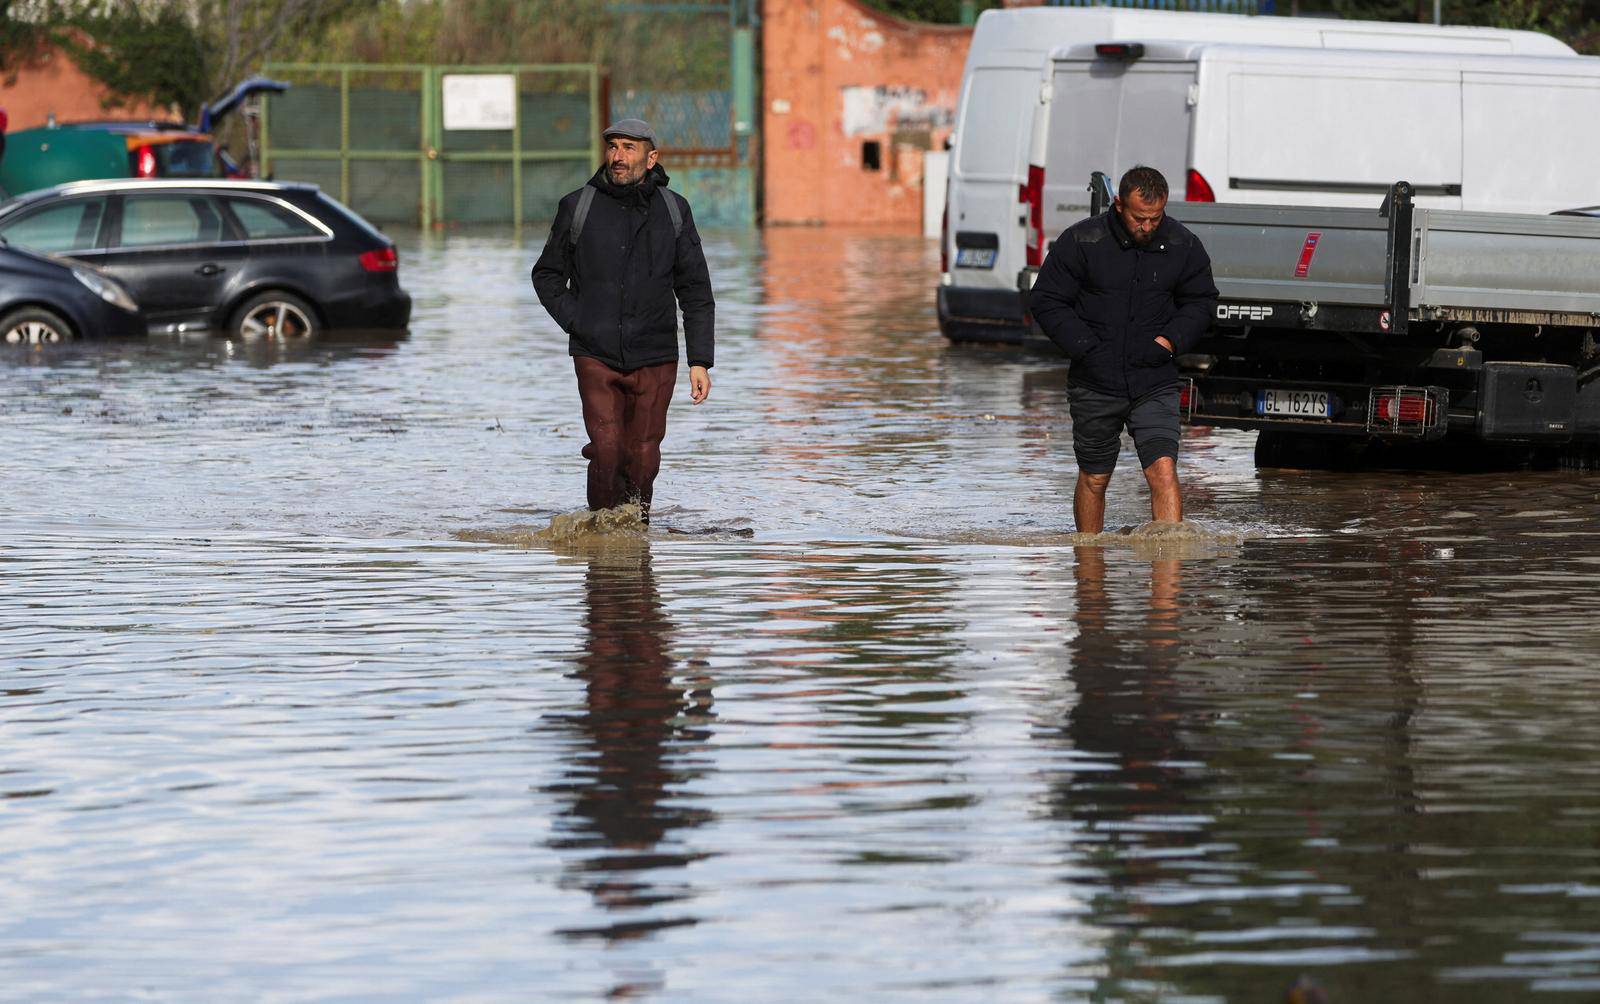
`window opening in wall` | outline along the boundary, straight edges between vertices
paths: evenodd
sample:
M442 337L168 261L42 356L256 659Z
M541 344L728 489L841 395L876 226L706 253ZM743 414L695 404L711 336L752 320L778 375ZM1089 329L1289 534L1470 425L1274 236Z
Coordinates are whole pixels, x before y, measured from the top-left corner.
M878 171L882 169L882 145L880 141L875 140L863 141L862 148L862 169L872 171Z

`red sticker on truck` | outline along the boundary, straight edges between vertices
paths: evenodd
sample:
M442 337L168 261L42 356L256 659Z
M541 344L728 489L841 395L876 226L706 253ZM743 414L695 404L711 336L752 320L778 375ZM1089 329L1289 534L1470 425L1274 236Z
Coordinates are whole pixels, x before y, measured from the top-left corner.
M1321 235L1321 232L1308 232L1294 274L1295 278L1306 278Z

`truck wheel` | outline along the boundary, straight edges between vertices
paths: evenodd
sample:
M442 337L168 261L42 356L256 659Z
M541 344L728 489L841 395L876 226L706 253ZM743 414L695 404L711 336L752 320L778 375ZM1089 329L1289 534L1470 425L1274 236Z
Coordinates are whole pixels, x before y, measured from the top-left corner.
M321 332L315 310L304 300L290 293L279 291L269 291L252 297L239 306L232 316L228 332L235 337L250 338L311 339Z
M1263 429L1258 435L1255 451L1255 466L1260 469L1332 470L1352 460L1343 444L1333 437L1302 434Z
M1261 430L1258 434L1254 452L1254 464L1257 469L1274 469L1283 466L1286 452L1286 441L1288 434L1271 430Z
M41 307L24 307L13 311L0 318L0 341L10 344L30 344L64 342L73 339L73 332L67 321L56 313Z

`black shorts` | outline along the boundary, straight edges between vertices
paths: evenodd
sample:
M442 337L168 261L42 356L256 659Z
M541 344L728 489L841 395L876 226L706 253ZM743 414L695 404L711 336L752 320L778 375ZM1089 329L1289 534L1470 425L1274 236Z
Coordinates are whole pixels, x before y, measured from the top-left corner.
M1110 474L1116 466L1124 426L1131 433L1143 469L1163 458L1178 458L1180 385L1173 384L1134 399L1078 385L1068 386L1074 450L1080 472L1090 474Z

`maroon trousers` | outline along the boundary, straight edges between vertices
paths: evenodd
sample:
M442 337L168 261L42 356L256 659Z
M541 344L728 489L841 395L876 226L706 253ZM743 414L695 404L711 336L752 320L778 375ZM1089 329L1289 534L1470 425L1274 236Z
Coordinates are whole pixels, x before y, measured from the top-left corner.
M587 483L588 505L591 510L607 509L636 499L647 523L654 482L660 466L660 445L665 435L667 413L675 383L677 362L668 362L623 372L591 357L577 356L574 360L588 441L581 454L589 461Z

